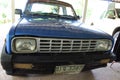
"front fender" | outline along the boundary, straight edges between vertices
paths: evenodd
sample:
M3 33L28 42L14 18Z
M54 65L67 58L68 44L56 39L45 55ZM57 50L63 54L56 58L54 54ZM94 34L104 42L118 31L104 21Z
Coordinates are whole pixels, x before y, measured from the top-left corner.
M5 43L2 49L1 58L1 64L3 68L4 69L8 72L12 72L12 55L7 54L5 48Z

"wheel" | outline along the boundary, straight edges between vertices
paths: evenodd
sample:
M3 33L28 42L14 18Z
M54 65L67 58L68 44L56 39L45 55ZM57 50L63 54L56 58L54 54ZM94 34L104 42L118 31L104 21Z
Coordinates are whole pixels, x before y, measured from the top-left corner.
M22 74L14 73L6 72L7 75L16 76L27 76L27 74Z
M117 58L116 61L120 61L120 31L118 31L113 35L114 41L114 45L112 50L116 55Z
M120 31L117 31L114 35L113 33L114 42L116 43L118 37L120 33Z

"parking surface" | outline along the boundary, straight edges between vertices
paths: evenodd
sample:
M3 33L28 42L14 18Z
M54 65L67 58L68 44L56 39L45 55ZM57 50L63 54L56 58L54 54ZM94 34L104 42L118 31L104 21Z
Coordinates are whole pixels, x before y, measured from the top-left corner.
M20 76L14 76L6 75L5 71L2 69L1 64L0 65L0 80L120 80L120 63L116 63L112 65L114 66L110 67L111 63L109 63L107 67L95 69L90 71L82 72L78 74L71 74L67 75L63 74L59 75L54 74L48 75L36 75ZM6 35L8 32L11 24L7 24L5 25L0 25L0 52L1 52L3 44L4 44L4 40L6 36Z

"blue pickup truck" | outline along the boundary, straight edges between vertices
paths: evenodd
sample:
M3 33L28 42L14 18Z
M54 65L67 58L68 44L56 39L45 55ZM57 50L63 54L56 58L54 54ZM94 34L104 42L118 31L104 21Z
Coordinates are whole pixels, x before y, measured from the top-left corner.
M112 47L114 42L112 37L109 35L103 32L92 27L87 26L80 22L79 18L76 14L72 6L72 5L69 4L65 2L52 0L53 1L47 0L28 0L28 1L24 10L24 11L17 9L14 11L21 16L20 17L19 21L12 26L6 38L6 41L3 48L1 55L1 63L3 68L6 72L9 75L30 74L52 74L50 73L59 74L66 74L79 73L83 71L89 70L101 67L106 67L107 63L111 62L116 59L115 58L115 54L111 52Z

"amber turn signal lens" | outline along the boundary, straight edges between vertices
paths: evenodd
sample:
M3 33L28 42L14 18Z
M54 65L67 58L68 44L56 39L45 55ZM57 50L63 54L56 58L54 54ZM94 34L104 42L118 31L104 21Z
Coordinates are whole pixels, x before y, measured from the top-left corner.
M32 69L33 67L33 65L31 64L26 64L16 63L15 65L14 63L14 68L25 69Z
M104 60L100 60L101 65L102 64L107 63L111 60L109 59L102 59Z

